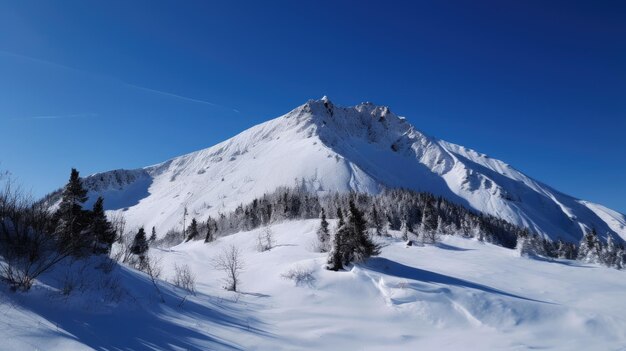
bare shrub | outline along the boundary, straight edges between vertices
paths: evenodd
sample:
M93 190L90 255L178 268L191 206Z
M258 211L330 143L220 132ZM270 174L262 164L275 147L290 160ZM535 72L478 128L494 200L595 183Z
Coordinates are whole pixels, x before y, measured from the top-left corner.
M158 281L161 275L162 270L160 264L161 260L155 257L149 257L147 256L142 259L142 270L147 273L158 295L161 302L165 303L163 295L158 285Z
M273 236L273 232L270 226L266 226L261 232L260 231L257 237L257 251L262 252L270 250L274 247L275 243Z
M131 250L132 240L132 233L126 231L126 220L123 214L119 213L116 213L109 218L116 233L116 241L112 247L110 255L111 259L117 263L123 263L132 265L134 257Z
M99 288L103 293L105 302L111 302L115 303L119 302L126 293L126 291L122 285L118 276L114 275L108 275L100 281Z
M132 262L134 257L130 249L130 244L125 242L121 242L116 243L112 246L110 259L116 263L121 263L128 264L132 266Z
M300 265L296 265L296 266L290 269L280 276L284 279L290 280L294 282L296 286L300 286L305 285L312 287L315 283L315 278L313 274L313 269L311 268L304 267Z
M173 280L173 284L178 287L189 292L194 295L196 294L195 283L195 276L188 265L186 264L181 265L175 264L174 267L175 274Z
M240 250L235 245L231 245L224 249L213 262L215 268L226 273L226 277L224 280L226 284L225 289L231 291L237 291L240 281L239 277L241 272L244 268L244 264Z
M126 221L125 217L122 213L116 212L109 216L109 220L112 226L112 227L116 234L116 241L121 242L121 240L123 240L125 232L126 226Z
M61 283L61 292L64 296L68 296L77 289L80 292L84 292L88 289L91 284L85 271L90 267L88 263L82 260L78 260L72 262L66 269L63 276Z

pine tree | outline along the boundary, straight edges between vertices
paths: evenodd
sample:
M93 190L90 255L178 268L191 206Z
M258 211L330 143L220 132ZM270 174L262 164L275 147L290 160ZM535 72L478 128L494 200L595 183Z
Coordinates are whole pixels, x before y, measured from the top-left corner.
M217 229L217 222L209 216L207 220L207 233L205 237L205 244L214 240L214 234L216 233Z
M542 244L545 256L549 257L554 258L558 257L557 248L557 247L556 243L555 243L550 240L546 238L542 238Z
M155 227L153 226L151 230L151 235L149 239L149 243L154 243L156 240L157 239Z
M438 216L435 208L433 204L429 202L426 204L422 213L423 214L421 224L420 235L423 243L430 242L430 238L434 236L436 232L438 223Z
M546 248L545 242L537 233L533 233L530 237L530 245L532 249L533 254L536 256L548 256Z
M362 262L373 255L377 255L379 252L378 246L372 242L367 232L367 223L364 218L362 212L355 206L354 201L350 200L349 205L349 215L345 225L346 233L343 259L344 257L344 264L348 264L352 262Z
M334 237L333 243L333 247L329 253L328 260L328 269L330 270L337 271L343 268L344 242L345 230L345 224L342 212L340 208L337 208L338 223Z
M345 226L345 221L342 209L338 207L336 215L338 219L338 228L344 226Z
M471 227L470 222L467 217L467 213L461 220L461 226L460 230L463 236L465 237L469 237L471 232Z
M390 222L389 217L390 216L386 215L384 216L383 216L381 221L382 225L382 229L381 231L383 236L390 236L389 232L390 228Z
M327 252L330 240L329 224L327 221L325 211L322 207L320 214L320 226L317 231L317 235L321 252Z
M443 217L440 215L438 215L437 218L437 223L436 230L432 232L436 236L437 233L444 233L444 234L448 232L448 227L444 221ZM434 243L436 240L437 239L433 239L431 243Z
M132 253L138 256L143 259L144 255L148 251L149 247L146 237L146 235L143 227L142 227L137 231L139 232L135 235L131 248L131 253Z
M483 242L485 241L485 237L484 232L480 226L476 226L474 230L476 233L477 231L476 237L477 235L477 240L482 243Z
M578 256L577 259L589 263L600 263L600 259L602 250L602 246L599 240L595 228L585 234L582 239L579 246Z
M190 241L193 240L198 237L199 233L197 222L195 218L192 218L192 220L187 230L188 236L186 241Z
M621 242L618 246L614 265L616 269L623 269L626 264L626 251L622 243L621 245Z
M91 216L91 221L89 229L93 238L93 252L97 254L107 254L110 252L112 245L116 239L116 233L112 225L108 220L105 214L103 206L103 198L99 196L94 204Z
M89 223L88 211L83 210L82 206L87 201L87 192L83 187L78 171L72 167L70 178L63 191L61 201L58 209L55 214L56 224L55 232L59 240L59 244L65 248L71 249L75 254L79 254L86 249L91 247L94 242L87 237L82 237L83 232Z
M404 241L408 241L408 227L406 219L403 219L401 223L401 225L400 229L402 237L400 238Z
M559 239L557 243L557 251L556 256L561 259L572 259L571 246L567 243Z
M612 235L609 233L607 236L607 242L606 246L602 249L602 262L608 267L614 267L618 265L618 248Z
M372 205L371 218L371 223L375 230L376 235L381 236L383 235L384 224L383 223L383 219L380 215L376 207L376 205Z
M517 240L516 249L518 253L521 257L527 257L535 255L532 247L530 235L526 229L518 233Z

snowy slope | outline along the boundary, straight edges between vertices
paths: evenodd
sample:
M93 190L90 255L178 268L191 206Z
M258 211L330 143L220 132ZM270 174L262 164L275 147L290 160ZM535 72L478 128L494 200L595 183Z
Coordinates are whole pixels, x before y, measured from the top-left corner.
M365 103L352 107L338 107L325 97L320 100L312 100L282 116L251 128L228 140L209 148L178 157L160 164L133 171L120 170L91 176L87 180L91 195L102 194L108 209L123 211L132 226L156 226L161 236L170 228L182 226L182 211L186 205L192 215L204 220L208 215L228 211L282 185L291 186L303 180L309 190L321 192L342 191L379 192L383 186L406 188L434 193L478 211L496 216L518 225L525 226L554 239L561 238L577 242L586 228L595 227L601 236L613 232L626 239L625 216L609 209L573 198L532 179L503 162L466 148L425 135L385 107Z
M196 275L198 293L179 305L185 294L166 283L160 283L166 303L159 303L151 284L144 274L123 267L114 272L127 291L118 303L100 303L98 291L76 291L66 298L54 289L65 268L46 277L28 294L0 291L0 327L1 349L81 350L86 349L117 350L121 349L190 350L398 350L621 350L626 343L626 305L623 301L626 285L625 272L566 260L548 262L517 257L513 250L458 237L445 237L438 246L408 247L396 239L384 238L381 255L346 271L335 272L324 270L326 255L310 251L319 220L284 222L272 227L277 245L268 252L256 252L254 242L260 229L220 238L212 243L188 242L166 250L151 249L151 254L161 259L164 278L171 280L174 264L188 264ZM239 295L221 289L223 273L214 269L209 262L231 244L240 248L245 265ZM280 276L295 266L309 269L314 280L300 286Z

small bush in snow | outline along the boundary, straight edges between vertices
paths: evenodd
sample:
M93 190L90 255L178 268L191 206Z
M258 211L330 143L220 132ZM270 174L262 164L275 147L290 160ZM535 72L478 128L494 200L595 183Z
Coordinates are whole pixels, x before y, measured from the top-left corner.
M175 276L174 274L173 284L178 287L185 290L194 295L196 291L195 286L195 276L188 265L184 264L180 266L176 264L174 266Z
M313 286L316 280L313 274L313 269L304 267L298 265L281 274L281 277L288 280L292 280L296 286L300 286L304 285Z
M142 268L141 270L145 272L149 277L161 302L165 304L165 301L158 284L159 279L162 271L160 262L161 262L159 258L146 256L142 261Z
M100 281L99 288L103 294L103 298L105 302L111 302L115 303L119 302L126 293L126 291L121 282L119 276L115 275L107 275Z
M262 252L270 250L274 247L275 243L273 236L273 232L270 226L263 228L263 231L259 232L258 236L257 237L257 251Z
M63 276L61 283L61 287L60 291L64 296L68 296L76 290L84 292L88 289L92 282L88 278L89 274L85 271L90 268L90 262L83 260L78 260L69 264Z

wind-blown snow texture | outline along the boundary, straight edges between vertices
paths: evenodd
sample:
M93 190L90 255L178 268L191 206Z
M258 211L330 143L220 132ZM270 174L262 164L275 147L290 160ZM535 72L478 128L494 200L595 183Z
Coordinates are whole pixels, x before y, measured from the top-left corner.
M475 151L424 134L385 107L364 103L351 107L338 107L325 97L319 100L312 100L282 116L251 128L230 139L209 148L178 157L157 165L130 171L119 170L90 176L86 181L92 200L96 194L103 195L107 209L123 211L131 226L157 227L161 236L170 228L182 228L182 214L186 205L191 215L203 220L209 215L226 212L282 185L292 186L303 180L309 190L321 192L352 191L375 193L385 187L400 187L433 193L478 211L499 217L517 225L524 226L553 239L561 238L570 241L579 241L586 228L595 228L602 237L611 231L626 240L626 217L605 207L565 195L527 176L505 163Z
M150 256L161 259L164 279L172 280L175 265L188 265L197 278L197 296L189 296L181 303L187 293L164 282L159 283L166 302L161 304L149 279L142 273L122 266L108 275L91 268L82 275L95 281L97 285L83 292L79 284L68 297L57 291L63 284L65 271L71 267L61 266L41 279L29 293L14 293L0 289L0 349L15 350L348 350L623 350L626 340L625 272L575 261L557 260L550 262L519 257L516 251L459 237L445 236L437 246L408 247L398 239L376 237L383 246L380 255L345 271L333 272L325 269L326 254L311 251L320 220L302 220L280 223L272 227L276 246L269 251L257 252L255 245L256 238L265 228L222 237L209 244L199 241L186 242L170 249L151 249ZM240 294L222 290L224 272L214 269L210 262L231 244L240 249L245 268L241 275ZM119 302L102 301L106 290L96 287L105 278L117 278L123 293ZM296 267L311 274L304 284L298 285L282 276Z

